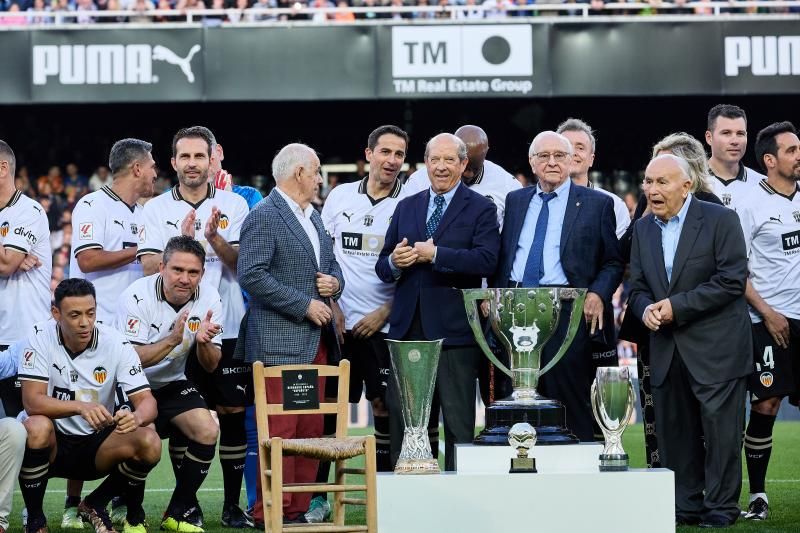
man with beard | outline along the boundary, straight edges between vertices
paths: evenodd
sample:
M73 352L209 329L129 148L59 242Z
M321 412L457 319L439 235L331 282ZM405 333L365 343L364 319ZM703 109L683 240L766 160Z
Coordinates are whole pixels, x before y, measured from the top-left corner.
M744 110L734 105L720 104L715 106L709 111L705 139L711 150L711 156L708 162L712 178L712 186L714 194L721 199L725 206L735 210L740 202L745 199L765 176L745 166L741 161L745 154L747 146L747 119Z
M236 263L238 258L239 232L248 211L247 202L239 195L216 188L208 179L215 141L204 127L190 127L178 131L173 138L173 156L171 162L180 183L168 193L160 195L147 203L144 209L144 231L140 239L138 255L141 259L145 276L156 272L165 245L171 236L184 235L198 239L206 252L204 280L224 295L223 308L222 358L213 375L208 377L207 386L203 387L209 407L220 412L220 459L222 466L225 497L222 513L223 523L240 527L250 522L238 505L241 487L246 444L244 425L244 408L252 391L250 373L241 371L242 363L233 359L239 325L244 313L244 300L236 282ZM170 442L170 452L174 468L181 462L186 445L179 440ZM200 527L203 521L200 506L194 506L194 515L186 517L186 521Z
M743 518L754 520L766 520L769 508L765 487L766 475L772 449L773 426L783 397L789 396L791 404L797 405L800 391L800 297L800 244L797 237L800 233L800 197L797 183L800 178L800 144L795 127L787 121L766 126L757 136L755 150L758 160L767 175L739 205L738 212L748 250L749 278L745 295L750 306L753 338L754 371L749 380L751 411L744 444L750 489L749 507Z

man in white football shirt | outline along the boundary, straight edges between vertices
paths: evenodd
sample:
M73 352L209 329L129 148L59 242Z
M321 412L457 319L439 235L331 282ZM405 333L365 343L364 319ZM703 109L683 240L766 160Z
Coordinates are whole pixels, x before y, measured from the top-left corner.
M748 301L753 324L754 370L749 381L751 412L745 435L744 446L750 489L749 507L743 518L753 520L766 520L769 508L765 487L766 475L772 448L772 430L782 400L786 395L795 406L800 394L800 248L800 195L797 190L800 179L800 141L793 125L788 122L774 123L760 131L756 139L755 152L768 177L760 182L738 204L737 209L748 250L748 265L750 274L745 295Z
M186 235L170 238L165 247L159 273L137 280L120 297L116 326L136 348L158 405L158 416L155 422L158 433L164 438L179 433L187 438L187 447L176 470L176 486L161 524L163 530L199 533L204 530L186 520L194 511L197 492L205 478L214 455L218 431L204 399L193 383L185 377L187 359L193 352L206 372L213 372L220 362L222 341L219 337L222 314L219 294L214 286L200 281L204 276L205 251L197 241Z
M569 118L559 125L557 132L565 136L572 144L574 150L572 163L569 170L571 179L574 184L598 190L611 198L614 203L614 211L616 219L616 228L615 232L618 239L624 234L630 223L630 215L627 207L620 197L597 186L589 180L588 173L594 162L595 157L596 141L594 132L589 124L582 120L574 118Z
M152 147L150 143L136 139L129 138L118 141L112 146L109 157L109 165L113 178L113 183L83 197L75 207L72 217L72 253L69 277L86 279L94 284L97 295L97 322L109 324L114 321L119 294L134 281L142 276L141 262L136 258L140 231L143 227L142 206L137 203L141 197L152 197L156 175L156 164L151 153Z
M765 176L745 166L741 161L746 153L747 143L747 118L744 110L734 105L720 104L713 107L708 113L705 139L711 150L709 166L712 176L711 183L714 194L719 197L726 207L737 210L738 204L749 195L752 190Z
M39 322L29 332L27 342L19 361L18 374L23 383L23 401L28 417L24 423L28 436L20 476L20 487L28 512L27 532L47 532L47 522L42 507L49 477L89 480L109 476L79 504L79 514L99 533L114 531L105 508L114 495L124 494L128 501L127 517L122 532L127 533L146 533L143 504L145 478L160 459L161 445L156 433L147 426L156 418L156 405L139 358L130 343L113 328L95 323L94 287L84 279L69 279L61 282L55 290L52 314L55 321ZM126 392L135 409L114 409L117 385Z
M190 361L190 373L210 407L218 412L220 425L220 455L225 491L221 520L227 525L239 527L249 520L238 506L245 460L246 436L244 427L245 407L252 397L252 381L248 366L232 359L240 324L245 312L244 300L236 280L236 266L241 225L249 211L247 203L240 195L216 188L208 179L215 141L207 128L195 126L178 131L173 138L171 162L180 183L171 190L149 201L144 208L145 227L138 251L146 276L157 271L161 253L169 238L182 234L199 239L206 252L204 280L224 295L223 308L222 359L213 374L206 375ZM180 462L184 445L179 438L169 444L174 467ZM198 526L202 524L202 511L196 504L195 513L188 521Z
M366 386L366 397L372 404L376 438L378 471L390 471L388 413L385 403L385 394L391 365L385 338L388 331L388 319L394 292L394 285L382 282L375 273L375 265L383 245L384 238L397 203L403 198L401 182L397 178L405 160L409 139L408 134L397 126L385 125L376 129L369 135L365 152L369 167L368 176L358 182L339 185L330 192L322 212L322 219L328 233L334 238L336 259L342 269L345 280L345 288L335 308L338 328L344 335L343 355L351 360L351 386L350 401L356 403L360 400L362 389Z
M46 320L49 316L51 298L50 287L52 260L49 228L46 213L41 205L15 189L14 181L16 162L15 154L8 144L0 139L0 350L5 350L13 343L24 338L25 326ZM0 399L8 416L15 416L22 410L21 383L15 376L0 380Z

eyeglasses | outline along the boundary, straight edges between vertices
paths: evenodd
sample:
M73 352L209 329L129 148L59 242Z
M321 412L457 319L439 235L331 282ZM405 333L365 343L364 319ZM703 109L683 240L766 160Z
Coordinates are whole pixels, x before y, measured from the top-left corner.
M535 153L534 157L537 163L549 163L552 156L556 163L563 163L567 161L570 156L568 153L559 151L551 153L547 152L543 152Z

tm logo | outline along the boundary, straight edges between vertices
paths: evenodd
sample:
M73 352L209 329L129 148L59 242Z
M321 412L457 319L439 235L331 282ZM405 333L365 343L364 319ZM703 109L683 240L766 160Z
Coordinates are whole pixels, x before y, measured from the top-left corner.
M64 85L99 85L154 84L159 82L159 76L153 73L153 61L160 61L178 67L191 85L196 80L191 64L193 57L202 49L199 44L193 45L185 56L181 56L172 50L162 45L133 44L129 45L39 45L33 46L33 85L46 85L51 77L57 77L59 82Z

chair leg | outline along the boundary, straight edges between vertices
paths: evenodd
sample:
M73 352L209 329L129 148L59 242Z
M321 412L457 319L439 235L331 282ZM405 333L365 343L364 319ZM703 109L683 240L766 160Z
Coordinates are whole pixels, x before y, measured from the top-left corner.
M346 492L334 492L333 495L334 500L333 511L333 523L336 525L343 526L345 522L345 515L346 511L344 502L343 501L346 495ZM346 467L346 460L337 460L334 464L335 472L334 479L334 483L338 485L345 485L345 475L342 470Z
M272 529L267 510L268 506L271 501L271 476L266 473L272 470L270 452L259 440L259 475L261 479L262 502L264 521L264 527L265 533L272 533Z
M273 533L279 532L283 532L283 493L282 488L283 482L282 459L282 440L279 438L271 438L271 454L272 470L271 489L271 504L270 508L269 519L272 524Z
M365 474L366 496L366 524L368 529L368 533L377 533L378 529L377 520L377 500L376 461L376 447L374 437L371 435L367 437L365 444Z

